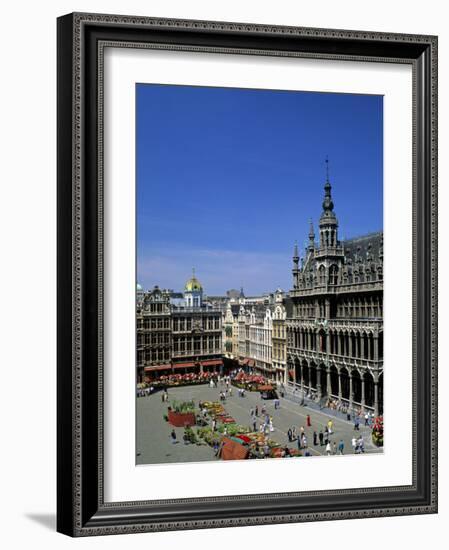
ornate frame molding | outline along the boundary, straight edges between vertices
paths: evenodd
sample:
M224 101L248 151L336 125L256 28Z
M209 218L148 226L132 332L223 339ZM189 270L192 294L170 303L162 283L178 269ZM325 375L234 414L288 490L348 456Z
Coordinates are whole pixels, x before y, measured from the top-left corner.
M189 529L430 513L437 512L437 38L432 36L325 29L77 13L58 18L58 530L73 536L83 536L166 530ZM268 55L411 64L413 68L413 183L414 205L413 361L414 425L424 434L413 450L413 484L409 487L391 487L299 493L285 493L152 501L105 503L103 497L103 376L102 312L103 308L103 141L103 54L105 46L213 52L225 54ZM96 317L86 310L94 302ZM93 415L97 422L87 424L85 419Z

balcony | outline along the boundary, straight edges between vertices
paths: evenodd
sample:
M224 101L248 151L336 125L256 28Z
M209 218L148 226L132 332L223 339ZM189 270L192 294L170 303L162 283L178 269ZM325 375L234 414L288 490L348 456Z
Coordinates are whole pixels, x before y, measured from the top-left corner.
M351 367L361 367L375 370L379 370L383 369L383 358L376 360L378 361L364 358L353 357L345 355L333 354L311 350L298 348L288 347L287 354L293 358L296 356L318 364L322 363L326 365L329 364L336 363L342 366Z

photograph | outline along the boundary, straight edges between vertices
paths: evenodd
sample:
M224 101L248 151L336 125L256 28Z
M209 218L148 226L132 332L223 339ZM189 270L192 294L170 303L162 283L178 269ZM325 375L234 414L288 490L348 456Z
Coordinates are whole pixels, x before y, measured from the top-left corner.
M135 83L136 249L136 465L282 458L297 459L299 469L306 458L358 459L384 450L384 393L396 390L383 387L383 208L384 99L382 95L139 83Z

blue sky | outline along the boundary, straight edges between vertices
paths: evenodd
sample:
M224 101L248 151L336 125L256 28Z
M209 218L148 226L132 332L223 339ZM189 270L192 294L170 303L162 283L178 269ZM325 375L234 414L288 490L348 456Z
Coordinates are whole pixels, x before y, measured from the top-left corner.
M136 88L137 150L137 279L146 289L156 285L181 291L194 266L207 294L224 294L227 289L243 287L247 295L271 291L278 287L291 289L291 258L295 239L303 249L309 230L309 218L313 219L317 235L318 220L321 213L325 179L325 157L329 157L329 170L335 209L339 222L339 238L343 239L383 229L383 101L381 96L138 84Z

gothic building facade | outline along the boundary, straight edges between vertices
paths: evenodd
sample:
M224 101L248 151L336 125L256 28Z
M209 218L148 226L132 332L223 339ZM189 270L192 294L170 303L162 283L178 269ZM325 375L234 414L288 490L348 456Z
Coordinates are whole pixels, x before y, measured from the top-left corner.
M153 290L144 293L142 301L137 306L137 380L140 382L157 378L162 374L201 372L206 370L219 371L222 366L222 312L203 301L203 287L194 274L186 283L182 299L173 299L174 293L155 286Z
M319 222L319 241L315 242L315 232L311 221L308 244L303 258L299 257L297 244L293 255L293 287L290 293L290 308L286 322L287 340L287 367L289 381L318 401L346 404L350 408L359 408L381 414L383 399L383 232L373 233L352 239L340 241L338 235L338 223L331 194L331 185L327 176L324 191L323 209Z
M263 300L257 300L253 297L247 300L241 300L238 316L238 356L240 366L247 368L256 373L264 375L268 379L274 382L282 383L286 382L286 332L285 328L286 314L284 293L279 289L272 294L263 296Z

